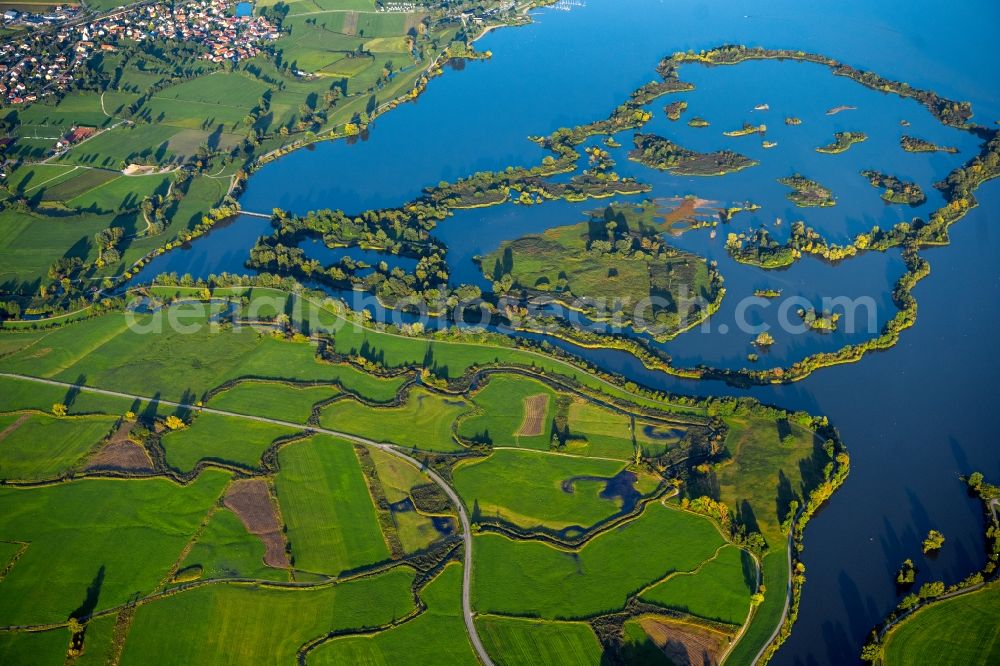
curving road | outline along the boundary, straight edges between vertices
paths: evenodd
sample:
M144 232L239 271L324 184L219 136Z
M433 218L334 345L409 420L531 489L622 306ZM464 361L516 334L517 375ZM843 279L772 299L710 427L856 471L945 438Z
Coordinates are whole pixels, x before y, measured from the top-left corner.
M469 639L483 666L494 666L479 637L474 622L474 616L471 605L472 543L471 525L463 504L455 491L433 470L424 468L419 461L389 444L381 443L347 433L283 420L232 412L201 406L75 384L20 374L0 372L0 377L4 377L78 390L84 392L133 400L138 400L195 411L283 426L303 431L325 434L368 446L372 446L405 460L419 468L430 477L432 481L442 488L456 508L462 527L464 546L464 556L462 597L463 615Z

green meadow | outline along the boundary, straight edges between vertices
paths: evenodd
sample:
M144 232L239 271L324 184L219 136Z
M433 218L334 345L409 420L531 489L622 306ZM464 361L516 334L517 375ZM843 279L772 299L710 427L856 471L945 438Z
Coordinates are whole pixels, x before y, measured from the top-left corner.
M190 427L164 434L161 439L161 444L165 450L168 465L182 472L189 472L202 460L227 462L251 469L258 469L262 455L275 440L295 434L297 429L209 413L196 415Z
M248 533L242 521L232 512L226 508L221 508L212 515L206 528L198 537L189 554L181 564L178 570L199 565L202 569L202 578L207 579L240 577L268 580L288 579L285 571L267 567L263 562L265 547L262 541L255 535Z
M320 416L320 422L323 427L384 442L431 451L450 451L460 449L460 445L453 440L451 433L452 422L471 407L463 398L443 396L421 389L415 388L409 392L407 402L402 407L370 407L352 399L336 401L323 409Z
M398 567L384 574L314 589L295 589L233 584L220 584L194 589L143 605L136 612L122 656L122 665L157 663L182 665L220 663L286 664L294 662L298 648L306 642L335 630L361 629L385 624L410 612L414 605L411 590L413 572L405 567Z
M378 523L374 506L352 444L342 440L318 435L309 439L286 446L279 452L280 471L275 478L275 486L296 568L316 573L336 574L389 559L389 552Z
M413 487L427 484L431 482L429 478L407 461L374 447L367 447L375 466L379 481L388 502L392 504L407 500ZM428 547L441 536L434 524L432 518L414 510L404 511L392 511L392 517L399 537L405 552L415 552Z
M712 556L724 542L713 524L707 519L654 503L648 506L641 517L594 538L576 552L562 551L539 542L513 541L500 535L484 534L475 537L474 606L484 613L532 616L547 619L573 619L589 617L622 608L629 596L675 571L690 571Z
M542 621L521 618L481 615L476 618L477 629L487 651L498 666L534 666L538 664L557 666L598 665L602 663L602 647L590 626L582 622L564 622Z
M52 478L82 465L86 457L109 432L117 420L115 416L70 416L59 418L43 413L16 413L0 414L0 478L8 479L31 480Z
M0 632L0 662L7 664L58 664L64 662L69 644L69 634L62 629L43 632L21 633Z
M299 423L305 423L311 414L313 405L338 395L339 391L333 386L296 386L282 383L249 381L241 383L214 396L206 406L216 409L243 414L255 415Z
M455 487L473 514L488 518L498 518L525 527L542 526L558 529L573 525L588 527L618 512L621 504L616 499L599 497L605 483L599 480L577 480L567 487L563 484L574 477L613 477L624 468L624 463L530 451L497 450L488 458L459 466L453 474Z
M883 648L884 662L887 666L905 666L930 663L956 665L997 663L1000 658L1000 626L996 623L1000 612L1000 589L994 584L976 592L934 603L918 611L889 632Z
M689 574L678 573L652 588L642 593L641 598L645 601L715 621L736 625L740 625L746 620L750 607L750 597L755 587L755 567L749 555L734 546L724 546L714 559L706 563L697 571Z
M493 376L483 389L473 395L473 402L485 412L463 420L459 429L460 436L475 441L491 441L494 446L522 446L535 449L547 450L551 439L552 417L556 394L550 388L538 381L511 375L507 376ZM525 399L541 395L548 396L547 409L541 420L541 431L539 435L517 435L525 418Z
M369 635L338 638L325 643L309 655L308 663L317 665L398 664L436 666L440 664L465 664L473 666L479 663L468 640L462 614L461 596L462 568L459 564L450 564L421 591L420 595L427 608L421 615L398 626Z
M0 538L31 542L29 547L0 584L0 625L64 622L73 613L85 615L122 604L134 593L151 593L158 585L212 505L217 501L230 477L218 472L206 472L185 488L163 479L133 480L84 480L38 488L0 488L0 503L5 507L0 517Z

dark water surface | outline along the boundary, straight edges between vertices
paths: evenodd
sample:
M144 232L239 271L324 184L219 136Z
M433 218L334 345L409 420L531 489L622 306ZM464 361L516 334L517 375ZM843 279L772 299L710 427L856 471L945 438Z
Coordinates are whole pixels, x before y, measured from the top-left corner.
M604 117L634 89L653 78L658 59L675 51L735 43L816 51L973 105L983 125L1000 118L1000 68L992 32L1000 22L999 3L860 2L820 3L696 2L648 0L588 0L587 7L567 12L540 10L532 26L494 31L477 45L495 56L434 80L423 97L376 120L367 141L324 143L273 162L251 177L241 202L246 210L341 208L350 211L403 204L427 186L482 170L536 163L546 154L525 137ZM806 529L807 578L798 623L774 664L853 664L869 629L898 601L892 574L905 557L919 558L920 541L930 528L942 529L948 541L937 560L919 560L918 584L935 578L954 583L982 563L982 521L978 504L967 498L957 476L975 470L1000 479L1000 460L994 440L1000 427L1000 413L986 403L1000 385L1000 360L994 350L1000 273L1000 238L994 228L1000 209L1000 185L991 182L979 191L980 206L952 229L952 245L925 252L933 271L913 292L919 302L918 321L895 348L852 365L825 369L794 385L742 391L773 404L825 414L837 425L853 456L850 479ZM898 252L867 255L833 267L809 258L784 271L763 271L732 262L724 251L725 234L766 226L779 240L798 218L840 243L862 230L926 215L942 201L932 184L979 149L973 136L939 125L919 104L863 88L814 64L758 62L725 68L683 67L681 73L697 90L653 102L654 119L647 128L698 150L732 149L762 161L760 166L721 178L681 178L652 171L625 159L631 133L616 137L625 147L613 152L620 172L651 183L657 197L695 195L724 205L749 199L763 207L711 232L696 229L671 240L679 246L718 261L729 293L708 330L685 333L664 347L682 364L745 365L750 335L734 330L738 300L765 286L815 301L824 296L870 296L877 307L877 328L894 313L889 292L903 269ZM458 212L434 232L448 245L453 281L486 284L471 258L493 250L504 240L583 220L585 212L605 204L555 202L537 206L507 206ZM244 216L184 249L159 257L140 273L140 282L166 270L202 276L223 271L240 272L256 237L269 231L269 221ZM689 394L739 393L717 383L684 381L646 371L631 356L600 349L580 354L643 383ZM780 365L872 335L840 332L781 336L759 366ZM929 198L921 207L887 205L857 171L872 167L920 183ZM839 202L831 209L796 209L774 179L798 171L831 188ZM907 155L897 145L902 132L960 148L960 155ZM841 155L822 155L813 150L843 131L864 130L872 138ZM728 138L720 134L745 122L766 123L777 148L764 150L759 136ZM678 123L665 119L662 104L684 98L690 107ZM326 262L345 255L315 243L306 252ZM685 125L691 115L705 116L713 125L699 130ZM773 309L755 313L754 323L775 323ZM826 116L826 110L846 103L859 109ZM785 127L784 115L802 117L802 126ZM770 111L752 111L765 102Z

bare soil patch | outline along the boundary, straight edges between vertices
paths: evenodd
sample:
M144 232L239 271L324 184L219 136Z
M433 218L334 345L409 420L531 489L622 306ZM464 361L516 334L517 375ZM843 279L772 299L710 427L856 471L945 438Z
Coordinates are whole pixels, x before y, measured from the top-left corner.
M30 418L30 414L23 414L15 421L9 425L2 431L0 431L0 441L2 441L18 429Z
M537 436L542 434L545 417L547 413L549 398L549 394L538 394L524 399L524 419L516 435L521 436Z
M342 31L344 35L353 36L357 34L357 30L359 15L357 12L348 12L344 15Z
M153 463L147 452L142 446L131 441L129 437L133 423L125 422L109 439L107 443L90 458L86 467L87 470L103 469L110 469L130 471L154 471Z
M406 15L406 20L403 31L404 35L408 34L410 30L415 30L427 14L417 12L419 13L410 13Z
M639 620L640 625L653 642L660 648L671 662L677 664L696 664L715 665L719 663L719 658L730 641L730 637L725 633L705 627L660 616L646 616Z
M281 528L281 523L275 503L272 499L266 482L260 478L233 481L224 499L224 505L239 517L249 533L254 534L263 542L266 548L264 559L266 565L277 568L286 568L290 566L285 549L285 538Z

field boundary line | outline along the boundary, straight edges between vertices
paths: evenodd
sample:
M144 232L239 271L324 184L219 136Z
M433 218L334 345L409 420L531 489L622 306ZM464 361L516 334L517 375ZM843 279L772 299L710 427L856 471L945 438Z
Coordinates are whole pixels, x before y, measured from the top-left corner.
M392 445L373 441L363 437L315 426L308 426L309 431L332 436L353 443L376 447L406 461L424 473L447 494L457 512L463 529L464 555L462 601L464 618L469 639L483 666L494 666L478 634L474 621L474 615L471 605L471 581L473 561L472 554L473 543L471 524L463 503L454 489L435 471L425 467L416 459ZM202 406L160 399L38 377L2 372L0 376L27 381L69 388L75 388L80 391L154 403L201 412L290 427L301 430L303 425L261 416L239 414Z

